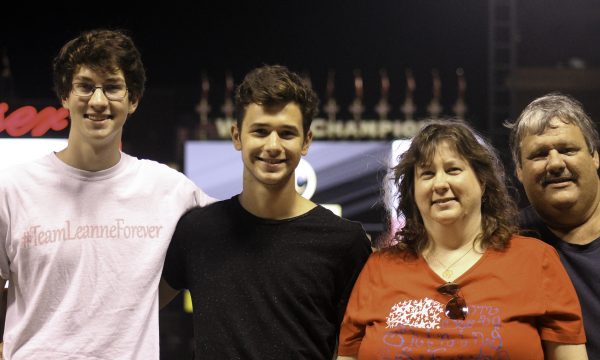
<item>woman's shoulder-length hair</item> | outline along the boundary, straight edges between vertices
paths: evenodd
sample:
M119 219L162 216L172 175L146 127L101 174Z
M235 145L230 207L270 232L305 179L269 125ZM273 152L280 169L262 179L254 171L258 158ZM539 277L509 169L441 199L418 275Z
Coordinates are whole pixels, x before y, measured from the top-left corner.
M504 249L517 229L516 224L517 208L515 203L508 191L504 167L493 147L489 144L471 127L463 121L449 119L447 120L431 120L422 127L413 138L409 147L399 158L398 164L393 168L394 178L394 184L399 198L397 212L404 219L404 226L395 233L396 244L388 249L393 250L408 250L414 254L420 254L427 244L427 236L423 221L414 199L415 167L431 162L440 143L446 143L450 146L469 163L483 189L481 207L482 221L480 239L482 248Z

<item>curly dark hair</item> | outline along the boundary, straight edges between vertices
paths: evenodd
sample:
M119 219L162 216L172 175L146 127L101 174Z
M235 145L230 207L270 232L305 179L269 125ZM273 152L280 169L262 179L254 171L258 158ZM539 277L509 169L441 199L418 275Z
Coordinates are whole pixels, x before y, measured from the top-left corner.
M283 105L292 102L296 103L299 107L303 118L303 132L305 136L309 132L313 117L317 114L319 101L317 95L305 81L297 74L280 65L265 65L249 72L245 77L243 81L237 88L235 94L235 105L237 120L237 125L240 129L241 127L247 106L253 103L258 105L269 106Z
M131 101L139 101L143 95L146 78L145 71L140 54L130 37L122 30L112 30L99 29L84 32L64 45L53 61L54 87L56 93L60 100L66 99L72 89L72 83L73 77L81 65L85 65L95 71L105 74L114 73L119 70L123 72L126 84Z
M446 141L455 151L467 161L474 171L479 182L483 187L481 210L482 219L480 239L482 248L504 249L508 244L512 236L517 230L516 222L517 214L517 207L508 192L504 168L494 149L466 123L456 120L429 121L423 126L412 140L409 149L400 156L398 164L394 167L395 183L399 196L399 202L397 213L405 217L405 226L395 234L398 243L392 249L406 250L415 255L420 254L426 247L428 239L423 220L414 198L415 174L415 167L431 162L439 144Z

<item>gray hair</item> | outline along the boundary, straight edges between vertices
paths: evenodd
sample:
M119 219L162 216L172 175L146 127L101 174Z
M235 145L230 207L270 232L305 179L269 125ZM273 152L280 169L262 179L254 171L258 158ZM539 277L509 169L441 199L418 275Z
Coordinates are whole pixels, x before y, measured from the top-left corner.
M507 121L503 125L510 129L510 147L514 163L517 167L521 167L521 153L520 144L525 136L534 134L537 135L542 134L549 126L552 119L557 118L566 124L572 124L580 128L590 152L592 154L597 150L600 143L598 132L592 120L585 112L580 102L570 96L555 92L545 95L534 100L524 109L515 122L511 123Z

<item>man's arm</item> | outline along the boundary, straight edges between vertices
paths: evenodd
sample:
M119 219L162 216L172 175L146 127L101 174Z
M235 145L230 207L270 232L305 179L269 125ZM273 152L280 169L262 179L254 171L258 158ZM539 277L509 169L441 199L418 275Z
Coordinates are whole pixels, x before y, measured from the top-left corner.
M549 360L588 360L585 344L561 344L547 341L543 341L544 348L545 358Z
M357 357L353 356L339 356L338 355L337 360L357 360Z
M160 309L164 308L166 306L178 295L180 291L178 290L173 289L164 279L165 278L161 278L159 286L159 305Z

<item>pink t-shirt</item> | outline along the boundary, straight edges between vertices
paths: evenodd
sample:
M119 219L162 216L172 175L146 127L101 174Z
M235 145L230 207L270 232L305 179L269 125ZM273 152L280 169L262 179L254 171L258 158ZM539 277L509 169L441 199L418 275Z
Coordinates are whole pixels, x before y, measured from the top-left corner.
M6 359L22 360L69 359L79 360L102 359L159 359L158 302L157 291L166 250L179 217L188 209L196 205L205 205L211 199L182 174L164 165L122 154L120 162L112 168L96 172L83 171L66 165L52 153L34 162L3 170L0 176L0 276L10 281L4 340L4 355Z

